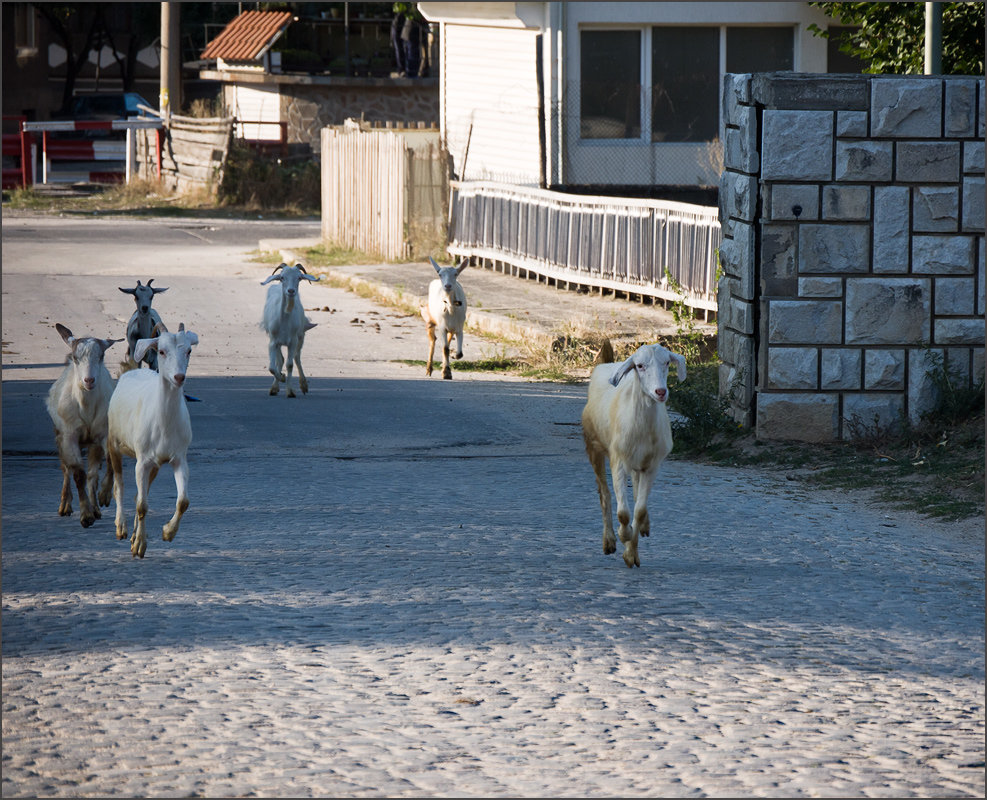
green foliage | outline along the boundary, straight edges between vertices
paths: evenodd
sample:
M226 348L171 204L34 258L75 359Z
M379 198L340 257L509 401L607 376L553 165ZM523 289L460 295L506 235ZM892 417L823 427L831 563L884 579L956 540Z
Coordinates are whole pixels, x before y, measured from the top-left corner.
M977 383L972 383L956 370L947 365L941 353L929 350L924 354L930 368L928 373L936 393L936 403L933 409L923 417L923 422L934 427L956 425L985 412L985 384L983 375Z
M728 415L729 402L719 394L719 365L716 361L690 365L686 381L675 384L669 394L669 407L685 418L672 421L674 452L680 454L696 454L716 449L740 431Z
M924 70L925 4L918 2L814 2L810 4L819 8L842 25L858 29L845 35L840 50L870 63L866 72L878 74L921 74ZM981 2L942 3L942 74L984 75L984 28L985 4ZM809 29L816 35L828 38L828 32L812 24Z
M315 159L290 161L261 155L249 148L233 143L228 154L222 181L219 190L219 200L225 204L260 210L293 208L317 213L321 203L321 178L319 161Z

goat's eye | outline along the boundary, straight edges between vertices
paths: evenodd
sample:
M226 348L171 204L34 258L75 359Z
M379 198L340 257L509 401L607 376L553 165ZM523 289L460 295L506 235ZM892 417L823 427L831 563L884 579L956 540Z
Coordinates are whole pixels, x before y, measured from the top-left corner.
M167 355L167 351L159 348L158 352L159 356L164 357Z
M637 369L642 370L646 369L646 365L642 364L636 364Z

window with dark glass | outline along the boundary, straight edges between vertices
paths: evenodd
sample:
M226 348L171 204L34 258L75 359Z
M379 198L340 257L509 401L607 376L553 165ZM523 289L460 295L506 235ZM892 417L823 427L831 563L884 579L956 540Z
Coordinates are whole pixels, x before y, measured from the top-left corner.
M719 83L719 29L714 27L654 27L652 31L652 140L663 142L701 142L713 140L718 134Z
M790 27L728 27L727 32L726 60L725 73L748 73L792 70L794 61L794 29Z
M641 31L608 30L604 31L582 31L580 38L580 136L584 139L632 139L641 137Z

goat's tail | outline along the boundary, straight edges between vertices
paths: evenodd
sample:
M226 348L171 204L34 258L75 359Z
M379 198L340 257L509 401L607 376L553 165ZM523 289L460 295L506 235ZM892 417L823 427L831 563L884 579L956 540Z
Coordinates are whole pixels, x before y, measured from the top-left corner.
M593 362L593 366L608 363L613 363L615 360L615 355L613 347L609 339L605 339Z

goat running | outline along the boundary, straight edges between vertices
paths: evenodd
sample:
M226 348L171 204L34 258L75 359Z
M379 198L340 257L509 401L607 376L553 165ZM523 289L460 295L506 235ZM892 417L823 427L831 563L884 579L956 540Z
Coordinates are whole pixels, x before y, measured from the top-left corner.
M275 379L269 391L269 395L278 395L279 383L286 383L287 397L292 398L296 396L291 383L293 364L297 365L300 389L304 393L308 393L308 383L302 367L300 356L306 332L317 325L305 316L299 292L300 280L319 281L321 277L309 275L299 262L292 267L282 262L261 285L265 285L273 281L278 281L280 285L269 287L265 304L261 326L269 335L269 370ZM281 350L282 346L286 349L287 359L286 374L283 370L286 360Z
M450 364L450 347L453 336L457 337L457 351L454 357L460 360L463 356L463 339L467 308L467 299L464 289L457 279L468 264L468 259L463 258L457 267L441 267L430 257L428 258L439 277L430 281L427 305L420 306L420 312L426 324L429 343L428 357L426 364L426 375L431 376L433 369L433 359L436 339L441 337L443 346L443 379L453 379Z
M53 424L63 479L58 515L67 516L72 514L72 496L70 480L74 478L79 496L81 525L88 529L101 515L96 492L100 467L104 456L108 428L107 411L113 388L112 379L104 363L105 350L123 339L102 339L91 337L75 337L66 326L56 323L55 328L70 349L67 365L47 394L46 407ZM83 447L87 450L88 467L84 469Z
M609 457L613 488L618 507L619 537L624 544L623 560L628 567L640 566L638 547L639 536L650 536L650 527L647 500L661 463L671 451L673 444L671 426L666 404L668 396L667 376L670 363L676 362L678 381L686 378L686 360L659 344L640 346L632 356L620 364L607 363L596 366L591 374L587 402L582 413L582 427L586 451L595 474L603 518L603 553L608 554L617 551L612 521L612 500L606 477L605 461ZM632 482L634 509L633 526L625 496L628 473Z

